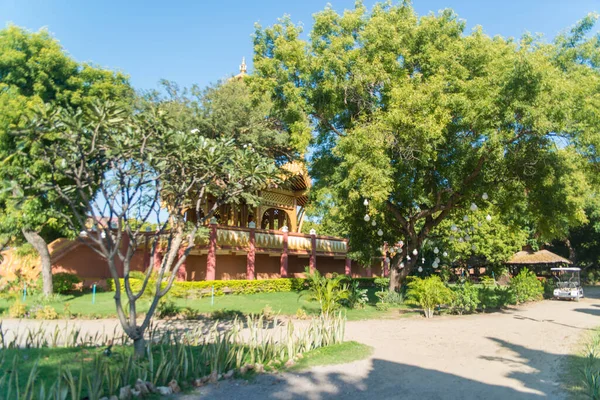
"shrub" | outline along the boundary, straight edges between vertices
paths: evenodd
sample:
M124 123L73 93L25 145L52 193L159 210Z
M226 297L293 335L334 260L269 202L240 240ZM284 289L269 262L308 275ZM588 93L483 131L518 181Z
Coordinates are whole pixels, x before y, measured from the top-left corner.
M510 279L509 287L514 296L515 302L518 304L528 301L541 300L543 296L544 289L542 283L539 281L534 273L525 268L520 271L519 274Z
M480 279L480 283L485 287L489 287L496 286L497 284L494 278L493 278L489 276L482 276Z
M268 320L272 319L275 315L275 314L271 306L267 304L261 311L261 314Z
M414 304L420 305L423 309L426 318L430 318L433 317L435 307L444 304L448 304L452 302L453 296L453 292L441 280L439 276L434 275L424 279L418 278L413 279L408 285L407 298L407 302Z
M303 320L308 318L308 315L305 309L301 308L298 308L295 315L297 319L299 319Z
M514 296L512 292L507 287L499 286L487 286L479 289L478 297L481 307L484 312L487 310L504 308L508 305L515 304Z
M80 278L75 274L63 272L59 273L53 274L52 281L53 279L53 287L54 293L61 294L67 293L72 291L76 289L76 285L82 282Z
M358 309L363 308L368 301L368 294L367 296L368 289L364 289L360 288L360 282L353 280L348 288L349 292L348 298L343 303L348 307L354 309Z
M300 291L304 289L306 280L301 278L281 278L277 279L255 280L226 280L204 281L175 281L169 293L172 297L187 298L192 294L197 297L202 297L202 295L211 295L211 291L214 286L214 296L221 296L227 293L236 294L270 293ZM130 278L130 282L133 292L140 291L143 283L143 279ZM107 288L110 292L115 290L114 279L107 279ZM155 286L155 281L151 279L145 291L153 290ZM122 279L120 281L122 291L124 289L124 283ZM163 288L166 284L167 283L163 283Z
M350 292L346 283L345 284L346 277L342 275L337 275L330 278L323 277L317 269L312 274L307 266L305 273L307 277L308 289L306 293L300 296L307 297L309 301L319 302L321 314L328 318L342 303L348 299Z
M383 291L389 288L390 280L390 278L375 278L374 281L374 285L379 289L382 291Z
M452 289L454 293L453 299L450 307L452 312L460 315L465 314L469 314L475 312L479 304L479 290L469 282L467 281L453 287Z
M58 314L55 309L51 306L45 305L47 306L40 306L35 310L35 314L33 315L35 319L46 320L53 320L58 319Z
M395 291L392 291L386 290L384 291L375 293L375 295L379 298L381 303L386 303L392 305L399 305L403 303L404 299L402 294Z
M452 272L450 268L446 266L442 266L439 271L439 275L441 279L444 283L448 283L449 282L452 275Z
M161 300L158 305L156 311L156 316L159 318L163 318L177 316L182 310L182 308L178 306L171 300Z
M27 316L27 306L24 304L18 299L9 307L8 313L11 318L23 318Z
M377 311L387 311L391 308L391 304L389 303L378 302L375 306Z

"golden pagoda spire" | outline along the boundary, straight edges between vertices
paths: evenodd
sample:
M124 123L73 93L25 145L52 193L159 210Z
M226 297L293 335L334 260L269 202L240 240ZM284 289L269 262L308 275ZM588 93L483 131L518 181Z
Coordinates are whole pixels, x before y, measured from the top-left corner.
M240 75L245 75L247 71L247 66L245 60L245 56L244 58L243 56L241 65L239 67L240 71Z

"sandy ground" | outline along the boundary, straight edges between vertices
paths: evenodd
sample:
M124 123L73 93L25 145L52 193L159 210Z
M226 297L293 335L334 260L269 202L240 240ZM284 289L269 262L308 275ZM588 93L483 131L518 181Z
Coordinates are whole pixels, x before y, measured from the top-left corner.
M346 340L354 340L373 346L374 354L369 359L344 365L317 367L305 372L262 376L248 384L235 380L204 388L193 394L185 396L182 400L203 399L371 399L533 399L541 398L560 399L568 397L560 388L559 377L567 356L585 332L600 325L600 288L589 288L582 302L545 301L528 305L504 312L482 315L437 317L431 320L420 318L348 322Z
M431 320L412 318L347 322L346 338L373 346L374 354L368 359L344 365L317 367L304 372L260 376L248 384L238 379L206 387L177 399L184 400L209 399L331 399L335 398L354 399L535 399L539 398L562 399L567 397L559 385L561 370L568 355L584 333L600 325L600 288L586 288L587 298L580 302L544 301L497 313L480 315L436 317ZM47 330L67 325L93 335L97 332L112 333L118 324L116 320L50 321L43 323ZM2 320L3 330L22 330L39 327L40 321Z

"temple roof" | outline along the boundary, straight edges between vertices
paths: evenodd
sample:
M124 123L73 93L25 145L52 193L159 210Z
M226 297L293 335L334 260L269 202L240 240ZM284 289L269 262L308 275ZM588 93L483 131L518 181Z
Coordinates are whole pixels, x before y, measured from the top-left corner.
M523 265L542 264L571 264L571 261L547 250L540 250L535 252L529 249L525 249L527 250L520 251L513 255L509 261L507 261L507 264L519 264Z

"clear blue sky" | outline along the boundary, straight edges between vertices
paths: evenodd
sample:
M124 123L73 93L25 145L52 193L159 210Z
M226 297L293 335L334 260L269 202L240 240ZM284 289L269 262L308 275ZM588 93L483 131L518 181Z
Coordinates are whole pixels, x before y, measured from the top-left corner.
M308 31L312 23L312 14L324 8L327 0L258 0L254 1L228 0L224 1L204 0L191 1L159 0L105 0L93 1L61 0L0 0L0 17L4 25L11 22L34 31L45 26L56 36L71 55L79 61L91 61L99 65L128 73L134 86L139 89L155 88L161 78L172 80L185 87L195 83L203 86L236 72L242 57L246 56L251 66L252 49L251 36L255 22L270 26L282 15L289 14L295 22L302 22ZM420 15L451 7L468 23L468 29L481 24L487 34L519 37L523 32L542 33L550 39L592 11L600 11L600 0L415 0L413 4ZM329 0L337 11L353 7L354 0ZM365 1L369 7L375 2Z

